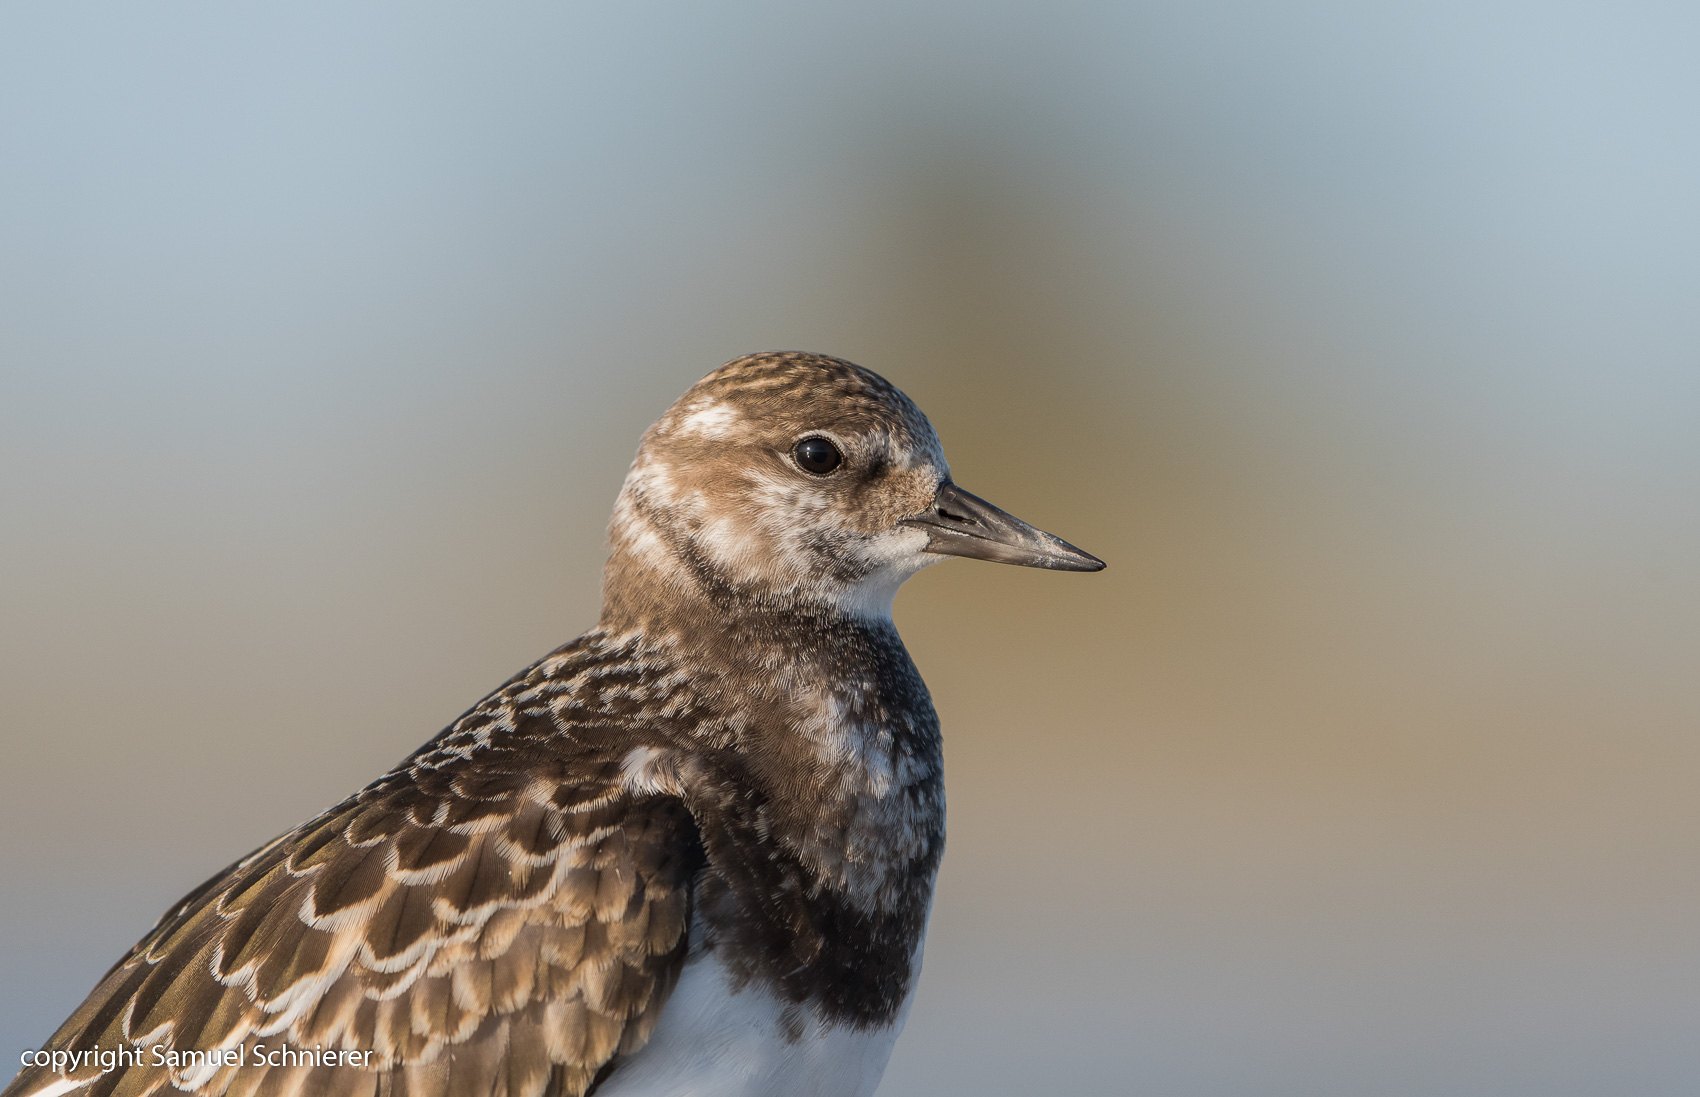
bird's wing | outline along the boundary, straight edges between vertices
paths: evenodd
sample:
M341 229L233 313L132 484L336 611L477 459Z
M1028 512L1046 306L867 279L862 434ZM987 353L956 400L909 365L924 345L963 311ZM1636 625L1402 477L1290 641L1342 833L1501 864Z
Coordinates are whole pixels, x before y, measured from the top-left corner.
M138 1047L141 1063L103 1070L97 1056L72 1069L28 1067L0 1097L139 1097L185 1091L208 1097L523 1097L584 1095L617 1058L646 1042L683 959L699 845L690 817L676 800L632 794L622 782L618 757L581 746L573 757L520 738L435 765L410 765L244 859L185 899L107 975L47 1046L68 1051ZM290 1062L276 1054L281 1047L351 1051L353 1066ZM240 1066L179 1055L240 1049Z

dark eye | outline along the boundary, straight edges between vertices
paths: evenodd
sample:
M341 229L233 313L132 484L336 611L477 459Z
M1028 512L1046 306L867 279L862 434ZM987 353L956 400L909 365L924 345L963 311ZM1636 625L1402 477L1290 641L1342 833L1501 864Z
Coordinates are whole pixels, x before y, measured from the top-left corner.
M804 471L817 475L827 475L842 465L843 455L837 446L827 438L816 436L800 439L793 448L792 454L797 463Z

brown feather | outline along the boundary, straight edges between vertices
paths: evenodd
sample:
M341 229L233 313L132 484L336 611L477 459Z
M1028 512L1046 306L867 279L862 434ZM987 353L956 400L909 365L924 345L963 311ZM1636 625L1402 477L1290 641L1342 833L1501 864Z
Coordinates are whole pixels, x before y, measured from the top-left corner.
M337 856L321 867L312 878L311 899L314 917L321 918L360 903L379 893L386 879L385 853L379 848L351 849L346 846L337 851ZM335 847L326 846L328 852Z

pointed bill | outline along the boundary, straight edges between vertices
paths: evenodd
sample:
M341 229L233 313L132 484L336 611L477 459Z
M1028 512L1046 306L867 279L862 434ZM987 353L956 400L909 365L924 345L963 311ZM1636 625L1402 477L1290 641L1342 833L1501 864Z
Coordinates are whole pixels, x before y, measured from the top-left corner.
M939 486L931 509L904 522L928 532L927 552L1064 571L1100 571L1106 566L1103 561L1050 534L1032 526L947 480Z

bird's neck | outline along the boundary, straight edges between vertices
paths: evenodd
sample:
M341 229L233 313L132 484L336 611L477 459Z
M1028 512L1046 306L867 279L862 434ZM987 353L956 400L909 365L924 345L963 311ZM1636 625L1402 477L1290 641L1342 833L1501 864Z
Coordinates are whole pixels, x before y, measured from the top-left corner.
M865 617L828 604L778 598L754 598L687 584L662 597L644 583L635 594L611 584L598 632L615 642L637 644L658 665L667 665L696 684L699 697L712 699L711 709L690 734L705 747L736 750L759 764L771 759L781 765L807 761L810 771L820 771L826 762L853 767L864 763L862 739L877 739L895 752L934 758L938 751L936 720L927 691L891 620ZM817 761L799 757L800 751L823 756Z
M708 709L690 721L683 746L714 755L719 766L736 768L739 784L762 790L765 813L802 862L835 888L873 903L893 873L929 856L943 829L942 752L937 719L926 688L892 623L811 599L751 595L681 562L676 554L645 554L639 542L616 540L616 557L610 562L601 632L650 651L650 659L691 680ZM852 830L857 850L842 848Z
M680 760L681 789L709 854L711 870L701 883L698 911L711 940L751 976L836 1022L878 1025L895 1019L908 994L943 844L944 802L940 732L929 695L889 618L795 591L753 590L730 581L684 537L622 507L616 510L600 631L610 643L632 646L646 662L692 684L693 709L659 750Z

